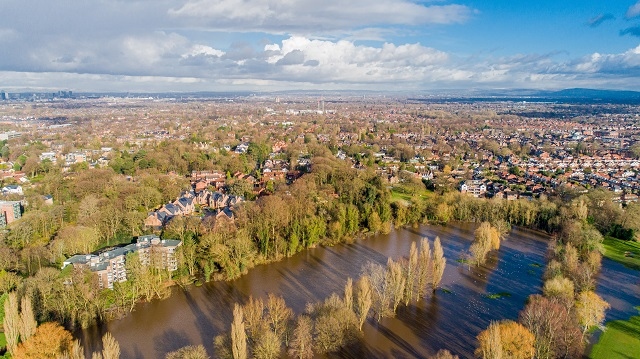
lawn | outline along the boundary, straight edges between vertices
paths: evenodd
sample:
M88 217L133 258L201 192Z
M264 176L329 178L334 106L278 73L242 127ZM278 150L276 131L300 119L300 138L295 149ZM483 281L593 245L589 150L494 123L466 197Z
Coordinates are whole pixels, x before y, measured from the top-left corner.
M607 323L605 332L601 336L599 342L593 346L589 358L596 359L602 358L605 359L619 359L640 358L640 316L635 316L626 321L620 320Z
M633 241L624 241L607 236L603 243L606 250L604 254L606 257L625 265L626 266L633 269L640 270L640 243ZM626 251L631 254L629 256L625 256Z
M411 200L414 195L421 198L426 198L432 193L426 189L416 191L412 191L410 188L406 188L401 185L397 185L391 188L391 201L397 201L401 202L405 204L410 204Z

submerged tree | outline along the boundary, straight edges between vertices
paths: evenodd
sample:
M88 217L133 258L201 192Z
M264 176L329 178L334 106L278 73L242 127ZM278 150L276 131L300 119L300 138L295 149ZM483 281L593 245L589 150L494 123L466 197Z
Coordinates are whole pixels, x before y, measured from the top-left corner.
M256 342L260 335L266 328L266 324L263 320L264 310L265 310L264 301L260 298L254 299L251 295L248 301L243 308L245 325L248 333L249 339Z
M492 321L487 329L479 334L477 337L479 343L479 347L476 351L477 356L483 359L501 359L504 357L502 345L501 340L500 327L498 322L494 322Z
M102 342L103 346L102 355L103 359L120 359L120 348L119 344L115 339L111 333L107 332L102 338Z
M416 301L426 296L427 292L427 286L431 286L433 278L433 260L429 242L427 238L422 238L421 241L417 264L416 283L416 295L415 297Z
M289 342L287 337L289 322L293 316L293 311L287 306L283 296L276 296L270 293L266 305L266 318L270 324L271 329L276 335L279 341Z
M233 359L247 359L247 341L243 319L243 313L242 308L239 304L235 304L233 314L233 321L231 325L231 335L232 353Z
M253 358L258 359L275 359L279 357L280 351L281 342L276 333L269 329L262 334L253 348Z
M446 259L444 256L444 252L439 237L436 237L434 241L433 253L432 264L432 288L434 292L440 285L444 272L446 264Z
M192 345L191 346L187 346L179 349L175 351L171 352L166 355L165 359L209 359L209 358L203 345Z
M502 235L498 229L494 227L488 222L482 222L478 228L474 231L475 238L469 250L471 264L478 265L484 264L487 255L490 250L499 250Z
M492 322L489 327L478 335L479 346L475 354L484 359L498 359L502 358L509 359L529 359L533 358L535 351L534 345L535 341L534 335L526 328L520 324L509 320L499 322Z
M313 324L311 319L305 315L301 315L297 321L289 347L288 353L291 356L298 359L309 359L313 358Z
M345 285L344 296L344 300L343 298L345 308L349 310L354 310L353 301L353 280L349 277Z
M365 322L373 302L372 296L372 292L371 283L369 277L363 274L357 282L356 287L356 299L355 312L358 318L359 328L361 330L364 323Z
M390 291L391 295L391 301L393 313L395 313L399 304L401 303L404 297L404 291L406 283L401 264L392 260L389 258L387 265L387 275L388 287Z
M416 295L417 280L418 270L418 252L417 247L415 242L412 242L411 245L408 260L404 262L404 266L403 267L405 279L404 294L404 302L405 306L409 304L409 302L413 300Z
M429 359L458 359L460 358L456 355L454 355L449 351L445 349L442 349L438 351L435 356L434 356Z
M365 267L364 273L369 279L372 291L372 308L377 320L379 321L384 317L389 316L392 312L390 307L392 295L388 279L387 270L385 267L379 264L370 262Z

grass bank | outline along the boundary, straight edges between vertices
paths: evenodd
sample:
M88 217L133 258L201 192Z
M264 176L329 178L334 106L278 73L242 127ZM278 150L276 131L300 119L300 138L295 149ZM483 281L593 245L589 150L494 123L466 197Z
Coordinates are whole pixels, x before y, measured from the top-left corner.
M602 334L598 343L594 345L590 353L589 358L594 359L618 359L640 358L640 316L635 316L626 321L620 320L608 322L606 325L606 330ZM640 306L635 308L640 310Z
M421 189L417 190L406 186L400 185L396 185L391 188L391 202L398 201L403 203L406 205L408 205L414 197L422 198L425 199L429 197L433 192L426 189Z
M604 256L633 269L640 270L640 243L633 241L625 241L607 236L603 242L606 252L605 250Z

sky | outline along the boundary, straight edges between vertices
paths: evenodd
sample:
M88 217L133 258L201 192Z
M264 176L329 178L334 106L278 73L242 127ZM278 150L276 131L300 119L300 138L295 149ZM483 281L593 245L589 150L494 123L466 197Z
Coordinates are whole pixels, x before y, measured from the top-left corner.
M161 92L232 91L335 90L418 91L505 89L540 89L551 90L575 87L640 90L640 0L249 0L0 0L0 91L42 90Z

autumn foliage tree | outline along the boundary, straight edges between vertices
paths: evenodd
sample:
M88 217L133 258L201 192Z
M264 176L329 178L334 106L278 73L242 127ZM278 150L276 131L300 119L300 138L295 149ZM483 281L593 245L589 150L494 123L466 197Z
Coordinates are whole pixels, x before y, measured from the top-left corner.
M470 247L469 251L470 253L470 262L474 265L481 265L485 263L487 254L492 250L498 250L500 246L501 235L497 228L493 227L489 222L482 222L478 228L474 231L474 241Z
M45 359L56 358L71 349L72 343L72 337L70 333L57 323L48 322L39 326L36 330L33 336L24 342L19 344L12 357L18 359Z
M508 320L500 322L492 322L487 330L483 331L478 335L479 347L476 351L476 354L484 359L498 359L502 358L509 359L532 359L535 352L534 344L535 342L535 336L526 328L522 325L513 321Z
M596 326L602 325L605 318L605 311L611 306L593 291L587 291L579 294L575 306L575 310L577 318L583 330L583 335L586 335L587 331L593 327Z

